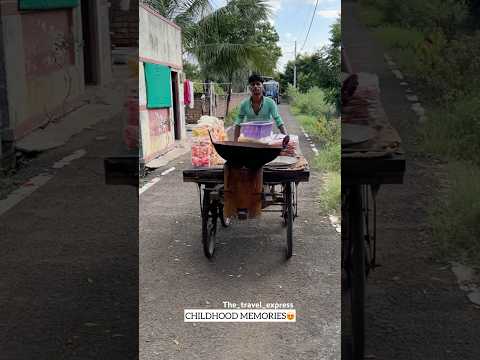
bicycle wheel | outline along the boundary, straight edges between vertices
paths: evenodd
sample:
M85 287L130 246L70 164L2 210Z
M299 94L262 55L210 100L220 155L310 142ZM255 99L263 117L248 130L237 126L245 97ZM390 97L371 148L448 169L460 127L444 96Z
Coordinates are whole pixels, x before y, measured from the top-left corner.
M205 190L204 194L202 210L202 242L204 253L207 258L212 258L215 250L216 242L217 221L218 215L217 213L218 207L210 198L210 192L207 190Z
M288 259L292 257L293 251L293 207L292 194L291 183L285 183L285 192L286 212L285 217L287 228L287 237L286 258Z
M366 274L365 261L366 253L364 235L364 229L362 209L362 196L360 187L353 187L350 196L351 205L350 212L351 236L352 236L351 247L351 287L350 291L351 301L351 308L353 355L353 359L363 359L364 355L364 345L365 313L364 309L365 301L365 290Z

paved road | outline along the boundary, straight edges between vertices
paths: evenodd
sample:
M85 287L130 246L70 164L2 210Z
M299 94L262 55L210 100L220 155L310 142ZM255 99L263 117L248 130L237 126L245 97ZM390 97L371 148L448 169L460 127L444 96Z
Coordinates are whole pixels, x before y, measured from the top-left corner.
M47 183L0 216L0 360L35 359L39 360L64 359L74 360L97 359L135 359L138 355L138 214L137 191L134 187L104 185L103 158L112 154L122 141L123 119L118 117L96 125L94 129L84 131L70 140L67 145L42 154L14 177L21 182L41 172L53 176ZM54 163L79 150L86 151L84 156L59 169L51 168Z
M321 186L321 174L312 171L310 182L299 187L299 215L294 226L294 256L288 261L284 260L285 232L278 214L264 214L261 220L237 223L217 234L218 247L213 261L206 260L202 251L199 201L196 185L182 182L182 169L189 168L189 154L168 165L176 168L140 196L140 359L190 360L195 359L223 360L260 359L265 360L340 359L340 238L325 216L319 213L317 199ZM297 323L232 324L210 323L183 323L184 308L222 308L222 301L237 302L268 302L293 303L297 313ZM290 133L301 134L299 126L283 104L279 109ZM302 136L302 150L310 160L312 153Z

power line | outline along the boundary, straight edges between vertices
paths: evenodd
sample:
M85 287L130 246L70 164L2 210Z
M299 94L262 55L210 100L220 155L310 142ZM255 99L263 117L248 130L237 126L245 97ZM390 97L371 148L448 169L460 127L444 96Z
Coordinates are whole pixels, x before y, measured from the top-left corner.
M304 42L300 50L300 52L302 51L305 46L306 43L312 26L316 11L318 4L318 2L320 1L316 0L315 8L314 9L311 20Z

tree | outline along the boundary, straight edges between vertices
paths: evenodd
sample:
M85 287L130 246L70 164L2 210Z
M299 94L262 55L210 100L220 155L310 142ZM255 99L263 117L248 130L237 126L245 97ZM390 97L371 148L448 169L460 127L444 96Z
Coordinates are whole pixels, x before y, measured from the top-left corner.
M228 82L227 113L229 107L232 84L235 80L243 86L245 77L251 72L256 71L268 75L273 74L277 62L281 55L281 50L277 44L279 37L275 29L268 21L271 10L267 0L230 0L224 7L214 10L206 0L144 0L144 2L154 7L165 17L175 22L182 27L184 51L194 56L198 62L201 76L207 81ZM188 71L193 70L187 67Z
M256 30L256 37L255 41L257 42L259 46L263 48L265 58L264 62L267 70L264 75L273 75L279 58L283 55L280 47L278 46L279 36L275 28L267 21L263 21L258 24Z
M195 64L189 62L185 60L183 60L183 72L184 72L187 79L194 80L200 80L201 78L201 72L199 66Z
M341 105L341 95L340 90L341 86L339 78L340 77L341 59L341 28L340 19L337 19L336 23L333 24L330 30L329 46L325 50L326 54L325 55L327 66L329 70L325 75L329 75L324 78L325 83L324 88L326 91L326 98L329 103L337 105L336 106L338 110Z
M311 55L297 55L296 63L297 71L297 81L298 87L301 92L306 92L310 89L316 86L325 91L327 102L340 106L340 84L339 80L340 64L341 28L339 19L330 29L329 45L323 47ZM289 61L286 66L284 73L280 75L280 80L281 88L286 89L289 83L293 83L293 75L294 61Z
M227 113L229 108L231 89L231 85L236 75L240 73L244 74L246 70L264 72L272 65L268 55L268 51L275 51L273 46L266 47L261 45L270 44L268 39L273 38L275 34L269 28L264 25L270 13L270 8L265 0L230 0L227 5L209 14L193 26L184 31L185 40L187 51L195 55L206 78L219 81L226 80L229 84L227 102ZM259 27L265 31L258 31Z
M164 17L174 22L182 28L188 27L195 23L212 11L213 8L209 0L139 0L155 9Z

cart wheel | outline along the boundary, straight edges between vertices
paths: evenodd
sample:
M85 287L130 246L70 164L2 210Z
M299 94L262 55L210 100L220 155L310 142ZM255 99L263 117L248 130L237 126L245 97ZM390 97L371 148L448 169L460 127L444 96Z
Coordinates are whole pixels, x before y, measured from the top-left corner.
M286 202L285 210L285 214L284 218L286 222L287 232L287 239L286 258L288 259L292 257L293 251L293 213L292 194L291 183L287 183L285 186L285 204Z
M223 207L223 205L220 205L218 208L219 215L221 223L222 226L225 227L225 228L230 226L231 222L231 218L227 217L224 216Z
M349 234L352 238L351 248L351 307L352 325L353 355L355 359L363 359L364 353L364 339L365 317L365 312L364 308L365 300L366 272L366 244L364 238L364 231L362 215L362 200L360 190L357 188L352 191L351 198L352 205L351 212L350 223L352 227Z
M283 198L282 213L281 215L283 220L282 225L284 227L286 227L288 223L288 203L286 191L286 184L283 184L282 186Z
M217 209L217 205L213 203L210 199L210 195L209 191L205 191L204 194L203 204L202 219L202 241L204 253L207 258L212 258L215 250L216 240L217 220L218 216Z

